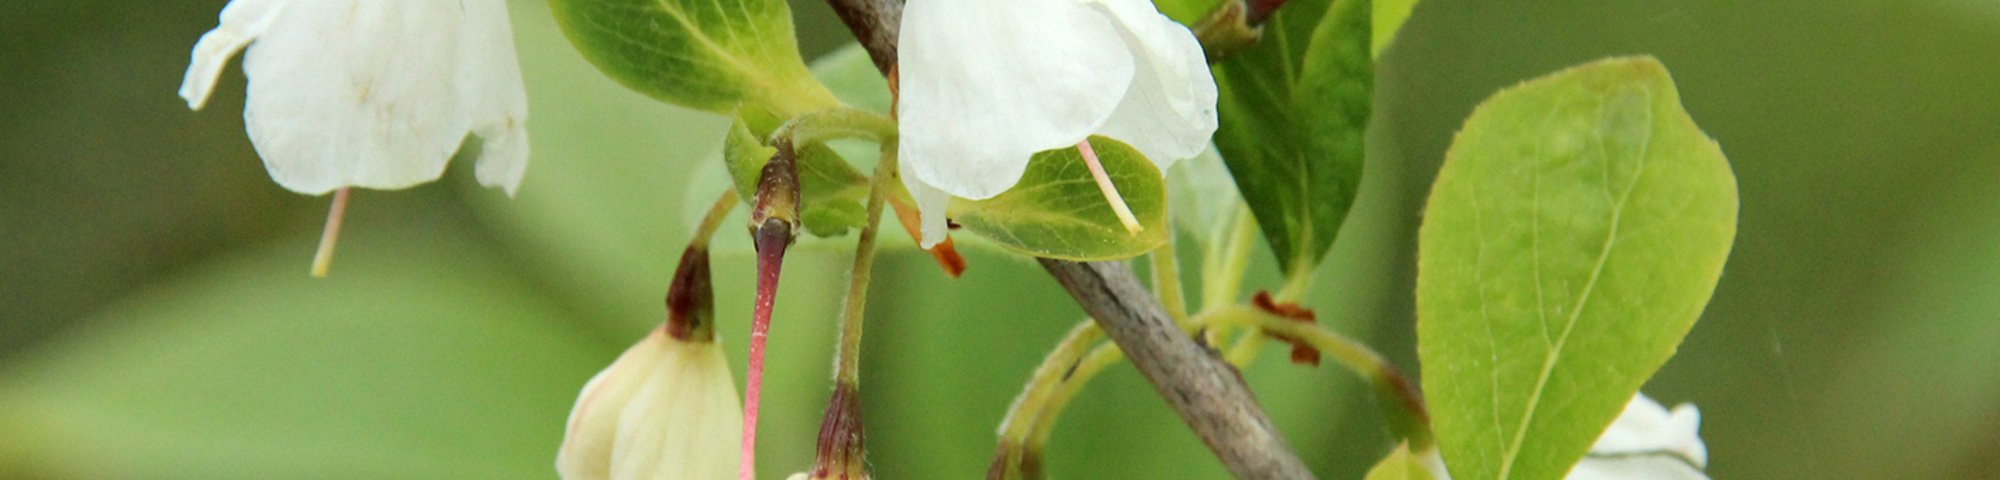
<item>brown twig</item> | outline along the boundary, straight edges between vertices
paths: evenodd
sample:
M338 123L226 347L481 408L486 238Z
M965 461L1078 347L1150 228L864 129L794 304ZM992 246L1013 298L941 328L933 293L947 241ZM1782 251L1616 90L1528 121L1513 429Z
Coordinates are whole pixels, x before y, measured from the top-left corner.
M1152 293L1146 291L1126 264L1115 262L1078 263L1041 258L1041 265L1052 274L1129 357L1136 368L1155 385L1157 391L1238 479L1309 479L1314 477L1292 451L1261 408L1236 370L1177 327Z
M888 76L898 60L897 47L903 5L901 0L827 0L835 12L869 54L874 64L882 74Z

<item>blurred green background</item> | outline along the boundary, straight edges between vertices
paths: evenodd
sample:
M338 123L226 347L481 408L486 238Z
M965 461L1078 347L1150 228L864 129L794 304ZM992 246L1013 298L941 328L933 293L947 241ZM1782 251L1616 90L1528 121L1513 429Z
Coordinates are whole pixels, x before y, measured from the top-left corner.
M190 112L175 94L195 39L214 25L223 1L0 1L0 479L342 478L549 478L564 419L579 386L662 317L661 295L690 225L713 196L721 118L664 105L623 90L590 68L563 39L540 0L511 2L532 107L533 163L516 199L476 186L462 164L437 183L402 192L357 192L331 279L305 276L327 200L295 195L271 184L242 130L242 76L232 67L207 111ZM1533 1L1425 0L1379 66L1377 110L1363 195L1309 301L1332 327L1368 339L1412 372L1414 235L1427 187L1455 130L1474 104L1502 86L1610 54L1657 54L1674 72L1688 110L1727 152L1740 179L1742 223L1733 256L1704 318L1646 391L1663 402L1700 405L1715 478L2000 478L2000 119L2000 2L1988 0L1646 1ZM883 252L871 298L863 384L873 466L880 479L982 477L1001 415L1036 362L1082 314L1031 262L971 246L972 270L949 283L926 256L902 247ZM850 241L806 242L789 263L773 333L760 471L769 479L806 468L827 386L835 317ZM1063 418L1050 453L1049 472L1061 478L1223 478L1227 475L1127 365L1097 380ZM1392 445L1355 380L1340 369L1290 366L1278 347L1245 374L1293 444L1323 478L1356 478ZM740 366L750 302L747 242L725 229L716 264L722 334ZM821 3L794 2L808 58L832 51L848 38ZM1266 252L1250 285L1276 286Z

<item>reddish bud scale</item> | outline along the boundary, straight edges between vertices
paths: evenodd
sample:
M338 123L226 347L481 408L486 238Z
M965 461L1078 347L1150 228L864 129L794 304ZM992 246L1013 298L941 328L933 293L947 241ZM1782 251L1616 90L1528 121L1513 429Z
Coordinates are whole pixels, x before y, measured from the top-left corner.
M967 267L967 262L960 253L956 251L952 238L948 234L944 240L926 251L932 255L948 276L954 279L959 278ZM896 197L890 196L889 202L899 222L913 239L921 240L920 214L915 207Z
M667 334L677 340L688 342L712 342L714 338L713 325L714 308L709 257L706 249L698 245L691 245L684 251L665 300L669 316L666 326Z
M1275 302L1268 291L1260 291L1252 297L1252 306L1278 316L1303 323L1316 323L1316 313L1297 304L1282 304ZM1302 340L1283 335L1265 332L1272 337L1292 345L1291 360L1294 364L1317 366L1321 365L1321 352Z
M864 447L865 439L864 428L857 385L846 382L839 382L829 402L818 438L816 457L811 474L812 479L847 480L866 480Z

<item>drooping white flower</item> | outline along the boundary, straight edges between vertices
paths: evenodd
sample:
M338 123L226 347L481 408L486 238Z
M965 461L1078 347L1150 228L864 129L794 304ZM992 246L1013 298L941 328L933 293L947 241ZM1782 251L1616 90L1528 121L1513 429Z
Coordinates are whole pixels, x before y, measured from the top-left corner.
M1670 410L1640 393L1629 403L1624 411L1592 447L1590 453L1566 477L1570 480L1706 480L1707 450L1699 435L1700 414L1694 405L1683 403Z
M511 195L522 177L529 149L526 132L527 104L504 0L233 0L222 10L219 27L203 36L193 50L192 60L179 92L193 110L203 108L229 59L247 47L242 67L249 80L244 114L248 133L273 180L289 190L316 195L348 187L399 189L435 180L470 132L484 140L476 175L482 184L503 188Z
M664 327L656 329L586 384L570 415L564 440L555 465L563 480L732 479L737 473L738 448L742 432L742 411L725 357L718 342L674 339Z
M1671 412L1641 392L1631 400L1623 412L1593 445L1588 454L1565 476L1566 480L1706 480L1707 451L1698 434L1700 414L1694 405L1684 403L1676 406ZM1419 460L1430 468L1436 480L1451 480L1436 449L1419 453Z
M1127 142L1162 168L1203 151L1216 128L1217 91L1199 44L1188 29L1161 14L1147 0L911 0L906 3L900 31L899 72L900 175L922 211L925 247L944 239L944 209L951 196L978 199L990 198L1016 185L1034 153L1077 145L1095 133Z

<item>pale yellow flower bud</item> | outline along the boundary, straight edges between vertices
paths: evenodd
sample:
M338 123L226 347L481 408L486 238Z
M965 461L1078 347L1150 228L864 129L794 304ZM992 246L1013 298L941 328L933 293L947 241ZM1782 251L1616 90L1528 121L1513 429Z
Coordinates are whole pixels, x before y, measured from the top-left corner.
M710 341L682 341L670 337L663 329L656 329L586 384L569 418L566 435L555 465L563 480L735 479L743 414L726 359L718 343Z

